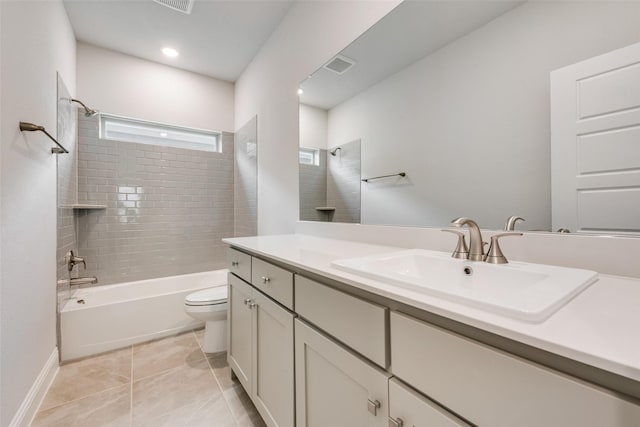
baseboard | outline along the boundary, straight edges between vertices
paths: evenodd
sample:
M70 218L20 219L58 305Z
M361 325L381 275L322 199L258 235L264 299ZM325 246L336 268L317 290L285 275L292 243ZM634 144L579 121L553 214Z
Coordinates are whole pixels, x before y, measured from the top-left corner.
M58 350L56 346L34 382L10 424L9 427L26 427L30 425L32 421L59 369L58 356Z

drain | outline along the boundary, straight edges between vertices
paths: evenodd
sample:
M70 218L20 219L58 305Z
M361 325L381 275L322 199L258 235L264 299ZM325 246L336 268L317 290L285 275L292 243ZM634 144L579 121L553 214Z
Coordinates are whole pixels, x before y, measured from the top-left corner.
M465 266L463 269L464 274L468 276L471 276L473 274L473 270L471 266Z
M83 299L78 299L76 302L79 304L85 304L85 300Z

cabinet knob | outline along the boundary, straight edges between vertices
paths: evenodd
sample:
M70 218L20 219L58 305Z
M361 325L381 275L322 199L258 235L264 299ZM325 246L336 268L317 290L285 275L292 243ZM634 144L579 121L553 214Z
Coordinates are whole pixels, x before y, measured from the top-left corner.
M247 305L251 302L251 299L244 299L244 304Z
M239 266L239 262L237 261L232 261L231 264L234 268L235 267Z
M393 418L389 418L388 421L388 427L403 427L403 421L401 418L397 418L394 420Z
M264 276L261 277L263 284L266 284L271 282L271 278Z
M377 400L372 401L372 400L369 399L368 402L368 411L375 416L377 415L377 410L381 407L381 403Z
M258 304L254 302L250 302L248 305L249 309L252 309L256 307L257 305Z

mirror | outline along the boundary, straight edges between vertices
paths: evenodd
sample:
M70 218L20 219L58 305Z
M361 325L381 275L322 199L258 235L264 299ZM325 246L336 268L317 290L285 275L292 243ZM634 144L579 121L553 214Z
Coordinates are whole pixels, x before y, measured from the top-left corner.
M360 140L362 177L392 176L361 183L361 223L374 224L442 227L458 216L472 217L484 228L502 229L509 215L519 215L527 221L517 223L517 230L555 231L567 225L555 223L552 214L551 115L550 72L640 42L640 2L609 1L404 1L364 34L300 84L300 146L327 150L349 141ZM640 229L640 214L635 215L635 228L606 222L607 215L616 216L616 210L590 200L589 204L599 210L601 226L583 231L622 234ZM301 220L314 219L303 200L311 185L300 165ZM640 160L624 172L640 170ZM632 109L640 108L640 101L634 98ZM337 207L332 220L338 220Z

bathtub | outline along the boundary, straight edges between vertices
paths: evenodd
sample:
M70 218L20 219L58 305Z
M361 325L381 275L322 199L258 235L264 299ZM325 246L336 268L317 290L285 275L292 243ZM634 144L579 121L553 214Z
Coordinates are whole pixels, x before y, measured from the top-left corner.
M215 286L227 286L227 269L213 271L80 289L76 290L60 311L61 353L61 362L88 356L120 348L203 326L204 322L198 321L185 314L183 306L185 296L194 291Z

